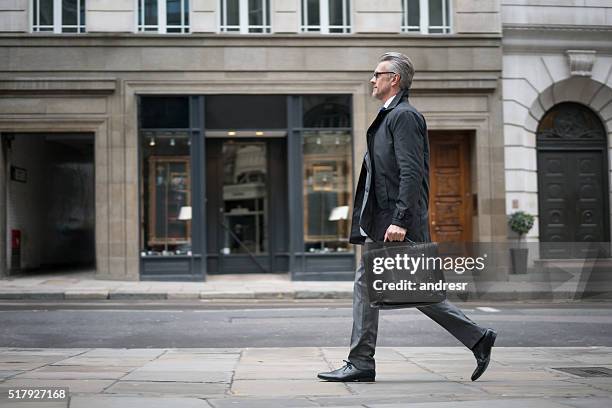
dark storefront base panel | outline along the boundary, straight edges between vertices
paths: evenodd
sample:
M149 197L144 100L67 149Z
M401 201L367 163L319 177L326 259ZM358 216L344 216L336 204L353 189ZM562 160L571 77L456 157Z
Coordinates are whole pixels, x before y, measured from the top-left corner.
M204 277L201 266L201 261L199 258L186 256L174 256L170 257L151 257L141 258L141 281L203 281Z
M311 281L315 280L324 281L333 281L337 280L346 281L350 281L354 279L355 263L355 257L353 253L345 254L297 254L295 260L295 266L292 279L299 281Z
M303 281L317 281L354 280L355 260L353 253L339 255L335 254L306 255L298 254L295 258L295 266L292 276L292 280ZM188 256L174 256L170 257L147 257L141 258L141 280L146 281L204 281L205 279L202 268L201 259L197 257L192 258ZM249 273L265 273L262 269L257 266L249 255L227 257L223 259L225 266L224 270L229 271L234 270ZM274 257L274 267L270 273L289 273L289 254ZM208 275L218 274L220 260L219 256L209 256L207 259ZM259 263L268 271L270 267L269 257L262 256L257 258Z
M257 263L248 255L239 255L224 256L212 255L208 255L207 260L207 274L248 273L287 273L289 270L289 255L277 255L270 259L268 255L255 256Z

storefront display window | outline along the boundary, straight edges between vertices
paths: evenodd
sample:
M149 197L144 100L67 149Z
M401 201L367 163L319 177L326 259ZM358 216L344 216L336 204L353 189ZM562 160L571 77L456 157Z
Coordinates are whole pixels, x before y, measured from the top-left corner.
M140 116L141 121L140 138L140 170L141 176L140 190L141 256L161 256L192 255L192 194L191 133L189 129L189 100L183 97L147 97L141 99Z
M348 239L349 228L350 200L352 191L351 136L348 131L320 130L318 131L305 131L303 135L304 190L304 235L305 251L310 252L345 252L349 250Z
M349 219L351 206L352 182L352 157L351 114L350 95L309 95L302 97L303 146L304 214L304 244L306 253L324 253L345 252L353 249L348 243L348 235L350 226Z
M188 132L172 131L144 131L141 136L143 157L142 162L142 211L141 215L143 239L143 255L191 255L191 201L192 197L191 190L190 140Z

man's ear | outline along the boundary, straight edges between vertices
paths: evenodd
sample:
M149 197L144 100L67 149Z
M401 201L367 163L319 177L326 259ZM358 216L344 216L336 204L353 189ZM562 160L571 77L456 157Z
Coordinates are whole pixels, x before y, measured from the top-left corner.
M398 74L396 75L395 75L393 80L392 85L398 85L398 87L401 79L401 76Z

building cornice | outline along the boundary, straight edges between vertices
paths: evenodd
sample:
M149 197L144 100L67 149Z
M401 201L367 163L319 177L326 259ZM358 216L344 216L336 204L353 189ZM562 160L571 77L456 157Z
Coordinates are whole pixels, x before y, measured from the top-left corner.
M114 93L117 87L117 79L113 78L65 78L43 77L19 77L11 79L0 79L0 93L4 95L19 94L34 94L38 95L43 94L54 94L105 95Z
M12 95L108 95L113 93L118 89L119 79L112 78L28 77L18 77L11 79L0 79L0 94L5 96ZM454 75L435 73L418 73L413 84L411 91L412 95L422 95L453 92L484 93L489 93L497 90L499 77L498 73L478 72L473 72L468 75ZM232 93L231 86L235 87L236 93L246 93L244 86L248 85L250 90L255 93L270 92L270 84L256 80L230 81L217 80L212 85L210 81L184 80L171 79L163 81L132 80L125 80L125 84L148 90L144 93L157 94L161 93L174 94L202 94L222 92ZM323 81L325 88L332 93L345 93L348 86L360 91L364 81L360 81L361 75L351 73L343 81L333 80ZM313 85L322 84L322 80L304 81L280 81L276 83L279 94L293 88L297 91L308 93L312 90ZM342 74L343 78L347 76L346 72Z
M599 53L608 54L612 53L612 26L567 26L545 25L511 25L505 24L503 28L503 45L504 53L524 52L529 53L551 52L555 53L564 52L569 49L584 49L593 50Z
M173 35L169 34L83 34L79 35L71 34L22 34L6 33L0 35L0 47L10 46L29 47L51 46L58 47L289 47L387 47L428 47L432 48L447 47L499 47L501 43L501 34L487 35L464 35L460 34L444 35L369 34L337 35L252 35L208 34Z

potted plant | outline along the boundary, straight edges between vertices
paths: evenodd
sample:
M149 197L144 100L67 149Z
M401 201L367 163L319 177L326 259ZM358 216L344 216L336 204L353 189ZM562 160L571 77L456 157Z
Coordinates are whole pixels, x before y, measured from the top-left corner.
M521 238L530 231L533 226L534 220L534 216L522 211L517 211L510 215L508 222L510 229L518 234L518 248L511 248L510 250L513 269L513 273L518 274L523 274L527 272L528 248L521 248Z

